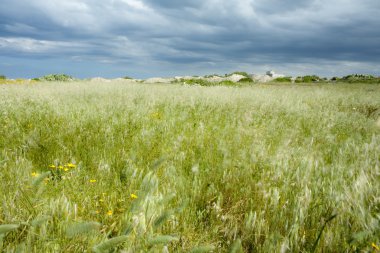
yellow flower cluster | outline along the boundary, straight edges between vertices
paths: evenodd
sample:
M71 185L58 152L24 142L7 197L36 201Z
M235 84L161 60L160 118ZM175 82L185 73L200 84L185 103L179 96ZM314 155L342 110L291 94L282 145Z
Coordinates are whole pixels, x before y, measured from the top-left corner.
M72 163L67 163L62 165L61 164L57 165L58 164L51 164L47 167L50 169L52 175L51 175L54 179L63 180L70 179L71 175L72 174L63 174L68 172L72 169L77 167L78 166Z
M57 170L55 169L67 172L71 169L78 167L75 164L71 163L67 163L62 166L62 165L55 166L57 165L52 164L48 166L51 170Z

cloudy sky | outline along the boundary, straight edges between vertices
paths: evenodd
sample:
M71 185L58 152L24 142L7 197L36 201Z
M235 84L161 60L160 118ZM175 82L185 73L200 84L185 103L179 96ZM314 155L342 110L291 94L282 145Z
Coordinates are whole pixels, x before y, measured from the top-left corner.
M279 73L291 75L314 74L329 76L357 73L380 74L380 0L188 0L1 0L0 17L0 73L12 78L21 77L35 77L51 73L66 73L80 78L97 76L110 77L130 76L140 78L159 76L222 74L238 70L253 73L261 73L272 69Z

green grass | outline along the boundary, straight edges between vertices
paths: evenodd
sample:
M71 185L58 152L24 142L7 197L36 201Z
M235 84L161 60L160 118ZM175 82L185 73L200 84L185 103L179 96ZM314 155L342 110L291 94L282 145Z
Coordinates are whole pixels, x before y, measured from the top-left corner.
M246 87L201 87L197 86L132 84L127 81L111 83L78 82L64 83L40 83L28 85L0 85L0 181L0 251L9 252L135 252L370 252L380 243L380 85L334 84L292 85L271 84Z

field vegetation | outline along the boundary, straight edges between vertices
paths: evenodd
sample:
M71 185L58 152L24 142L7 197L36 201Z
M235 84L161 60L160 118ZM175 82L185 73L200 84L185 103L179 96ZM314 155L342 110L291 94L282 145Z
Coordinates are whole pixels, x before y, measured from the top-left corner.
M292 77L288 76L284 76L286 77L278 77L274 79L274 82L287 83L291 83L292 81Z
M348 75L341 78L337 77L333 77L331 80L336 82L355 83L375 83L380 84L380 77L376 77L372 75L354 74L350 75Z
M261 84L239 87L214 86L209 87L169 84L141 84L126 80L122 82L38 82L33 84L0 86L0 204L0 251L7 252L378 252L380 243L380 86L375 84Z

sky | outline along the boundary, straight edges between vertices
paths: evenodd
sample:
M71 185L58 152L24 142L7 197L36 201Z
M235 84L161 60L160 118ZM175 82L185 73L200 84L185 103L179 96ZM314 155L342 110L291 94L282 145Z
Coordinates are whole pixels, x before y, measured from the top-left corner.
M65 73L79 78L98 77L114 78L128 76L136 78L161 77L188 75L222 74L237 71L260 74L273 69L276 73L294 76L312 74L329 77L356 73L380 75L380 0L200 0L0 0L0 73L10 78L31 78L53 73Z

